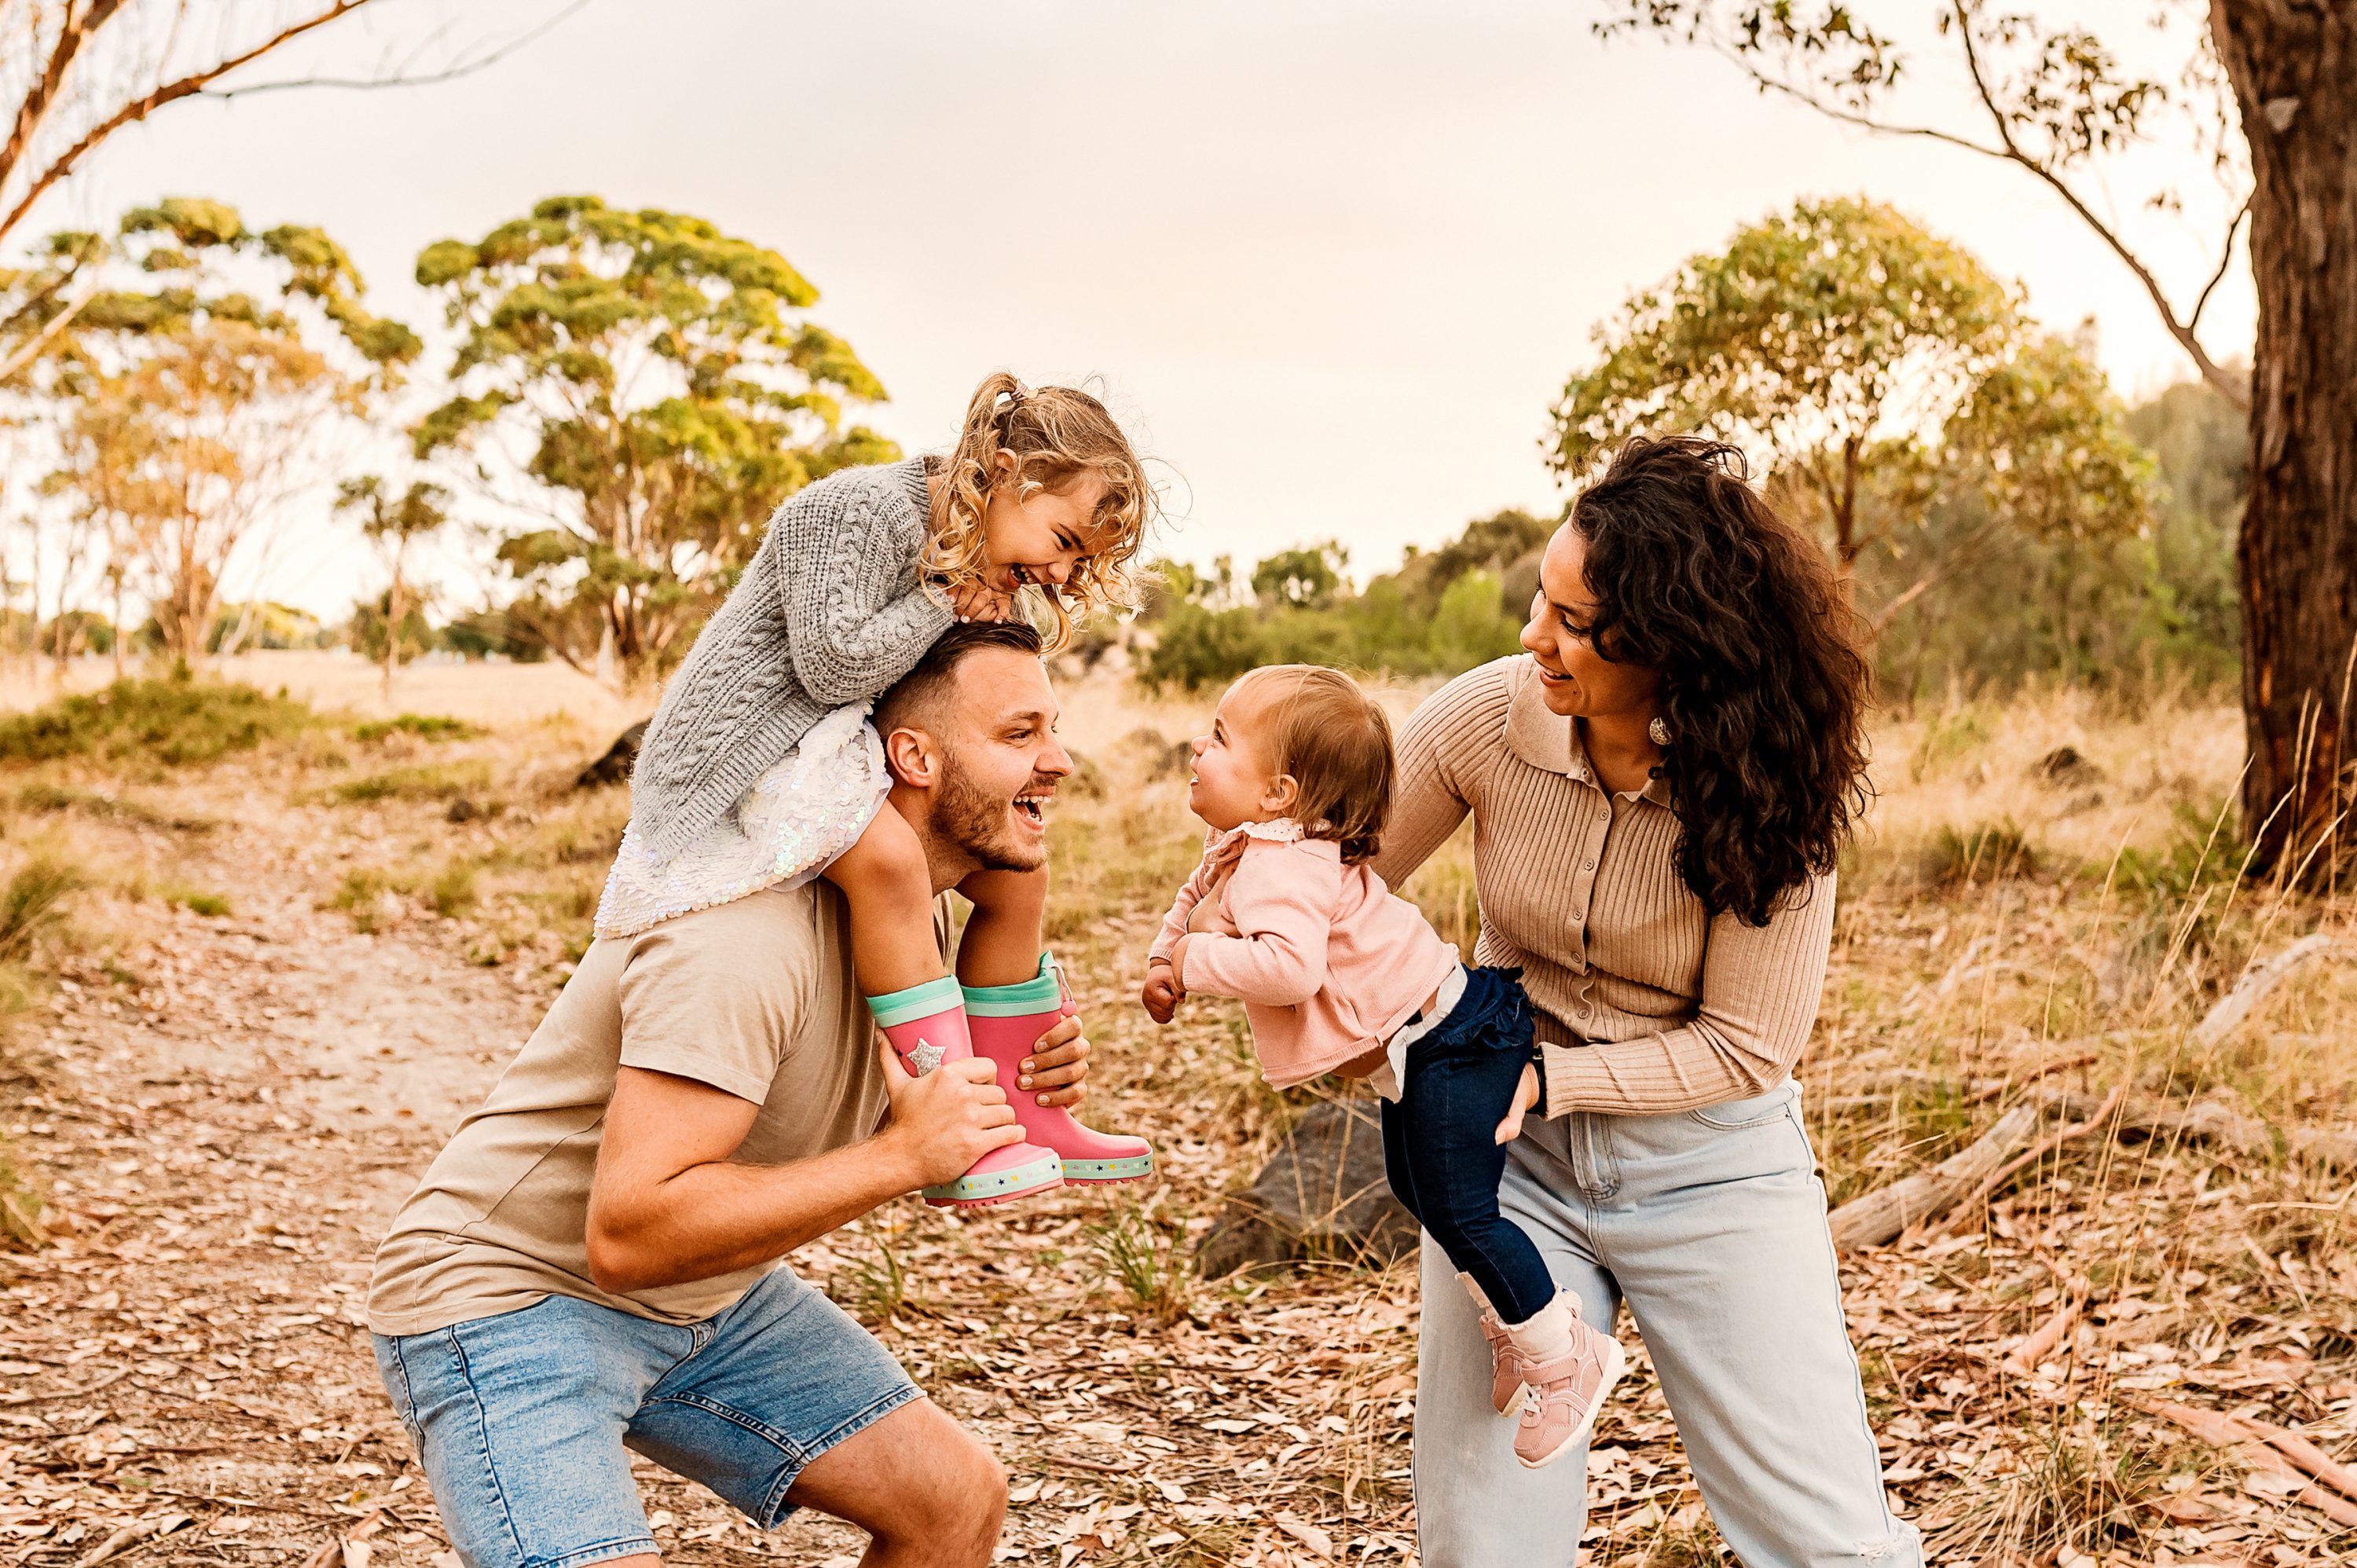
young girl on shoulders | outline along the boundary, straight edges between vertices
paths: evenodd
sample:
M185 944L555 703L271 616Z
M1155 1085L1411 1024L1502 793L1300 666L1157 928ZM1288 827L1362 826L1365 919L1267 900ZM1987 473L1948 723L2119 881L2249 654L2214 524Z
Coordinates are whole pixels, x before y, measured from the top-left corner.
M1189 805L1211 830L1202 860L1178 894L1151 950L1142 1001L1157 1022L1168 1023L1189 993L1205 991L1243 1000L1265 1078L1282 1089L1331 1071L1372 1079L1381 1095L1387 1175L1395 1196L1445 1250L1480 1307L1493 1350L1493 1404L1502 1416L1522 1406L1514 1449L1523 1465L1538 1468L1583 1443L1625 1359L1616 1339L1578 1319L1575 1297L1558 1291L1536 1246L1498 1207L1505 1155L1498 1138L1526 1067L1535 1060L1533 1024L1517 971L1468 968L1413 905L1393 894L1369 866L1391 808L1394 764L1389 720L1346 675L1317 666L1289 665L1253 670L1223 694L1209 734L1194 741Z
M700 636L651 721L632 778L633 811L596 918L599 937L624 937L679 914L823 876L847 900L854 970L877 1022L912 1073L982 1053L994 1059L1026 1139L991 1153L956 1183L926 1191L934 1205L1001 1202L1062 1184L1138 1180L1152 1171L1151 1151L1142 1140L1093 1133L1038 1096L1017 1096L1017 1067L1040 1035L1071 1009L1059 972L1039 947L1046 872L982 871L960 886L974 904L951 977L938 948L930 869L914 829L884 804L892 781L868 710L955 620L1006 620L1036 599L1053 618L1058 648L1079 616L1130 598L1129 565L1141 546L1153 499L1137 456L1099 400L1073 387L1030 388L1000 372L976 388L952 454L840 471L806 487L780 505L741 580ZM1015 808L1038 822L1043 800L1026 796Z

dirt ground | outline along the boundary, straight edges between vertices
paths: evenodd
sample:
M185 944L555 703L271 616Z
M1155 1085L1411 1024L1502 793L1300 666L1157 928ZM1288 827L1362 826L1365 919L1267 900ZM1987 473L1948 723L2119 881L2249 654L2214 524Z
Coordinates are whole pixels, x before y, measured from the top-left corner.
M360 1313L371 1252L391 1210L542 1013L577 945L623 803L569 785L610 731L541 711L482 736L386 735L345 718L203 768L52 763L0 775L0 875L62 856L83 882L0 1055L0 1145L47 1208L48 1248L0 1254L0 1561L54 1568L116 1562L425 1567L447 1552L434 1509L378 1386ZM2347 1243L2352 1169L2296 1155L2295 1141L2357 1123L2357 978L2348 900L2270 901L2205 875L2180 830L2233 783L2218 713L2165 710L2126 722L2061 701L1921 716L1877 737L1887 792L1845 888L1823 1018L1802 1070L1808 1122L1836 1203L1946 1158L2015 1107L2111 1090L2265 1118L2267 1141L2233 1148L2197 1137L2075 1135L2049 1106L2038 1156L1953 1216L1844 1259L1846 1295L1893 1507L1923 1526L1937 1562L2020 1568L2338 1563L2357 1550L2357 1506L2237 1434L2195 1435L2167 1407L2271 1422L2345 1462L2357 1448L2357 1257ZM1003 1561L1036 1565L1413 1563L1414 1268L1332 1262L1207 1283L1185 1267L1192 1244L1306 1100L1257 1083L1234 1008L1210 1004L1157 1031L1134 1003L1150 926L1193 854L1166 750L1199 714L1116 690L1074 687L1065 725L1086 766L1055 809L1059 898L1052 927L1101 1048L1092 1122L1155 1138L1165 1171L1158 1184L949 1217L904 1200L796 1255L792 1263L877 1331L934 1398L989 1441L1014 1476ZM1637 1370L1604 1412L1590 1464L1587 1561L1619 1568L1693 1568L1725 1561L1631 1324ZM671 1562L852 1563L857 1533L811 1519L760 1536L709 1496L641 1466L648 1506ZM2309 931L2338 943L2234 1030L2198 1044L2193 1026L2259 957ZM1452 937L1470 935L1461 845L1410 886ZM2064 786L2038 769L2065 738L2092 770Z

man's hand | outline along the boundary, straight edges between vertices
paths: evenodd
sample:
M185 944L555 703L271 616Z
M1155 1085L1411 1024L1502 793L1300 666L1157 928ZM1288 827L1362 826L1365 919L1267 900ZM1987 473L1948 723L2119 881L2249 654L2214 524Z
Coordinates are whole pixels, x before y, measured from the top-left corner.
M1151 965L1141 993L1141 1002L1150 1017L1158 1024L1166 1025L1171 1022L1178 1005L1187 994L1172 963L1163 961Z
M1086 1096L1087 1058L1091 1048L1078 1016L1062 1019L1035 1042L1030 1055L1018 1064L1017 1086L1017 1092L1036 1092L1041 1105L1069 1107L1079 1104Z
M888 1042L878 1040L890 1109L889 1120L879 1139L889 1143L908 1171L908 1191L953 1181L990 1151L1022 1141L1023 1134L1004 1090L996 1084L994 1065L982 1058L946 1063L920 1079L907 1072Z
M1494 1132L1494 1143L1501 1145L1511 1143L1521 1135L1526 1112L1537 1103L1539 1090L1536 1069L1526 1064L1509 1112Z

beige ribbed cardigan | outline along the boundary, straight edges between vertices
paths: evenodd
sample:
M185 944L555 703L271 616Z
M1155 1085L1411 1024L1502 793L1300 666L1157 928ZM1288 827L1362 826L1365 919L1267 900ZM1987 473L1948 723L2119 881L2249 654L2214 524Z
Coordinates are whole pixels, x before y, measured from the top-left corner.
M1781 902L1764 927L1750 927L1731 912L1708 918L1674 864L1679 827L1659 779L1641 793L1612 795L1599 785L1570 720L1547 710L1529 657L1518 656L1489 663L1454 680L1417 709L1398 737L1399 789L1375 870L1395 888L1471 813L1480 929L1474 962L1523 968L1544 1047L1547 1116L1580 1110L1619 1114L1666 1113L1766 1092L1792 1070L1820 1005L1831 940L1835 881L1829 873Z

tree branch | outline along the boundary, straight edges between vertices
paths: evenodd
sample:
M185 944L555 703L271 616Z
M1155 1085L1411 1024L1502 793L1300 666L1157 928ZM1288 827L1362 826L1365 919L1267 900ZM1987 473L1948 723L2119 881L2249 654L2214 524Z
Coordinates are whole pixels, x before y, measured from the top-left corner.
M2003 147L2002 157L2024 168L2050 188L2114 252L2144 286L2171 336L2177 339L2206 380L2239 408L2249 408L2249 390L2210 357L2188 323L2181 323L2158 280L2125 242L2049 165L2025 152L2015 139L2007 118L1996 102L1983 69L1964 5L1954 6L1958 33L1975 89L1996 127Z
M362 90L434 85L474 76L548 34L589 4L589 0L574 0L546 21L482 56L435 71L415 75L396 74L388 77L366 79L307 78L264 82L225 89L204 88L202 97L221 101L279 91L316 88Z
M62 16L59 35L39 78L29 86L5 145L0 146L0 181L5 181L22 157L27 145L52 107L81 49L112 17L121 0L97 0L91 10L76 21L70 5Z
M2243 223L2249 215L2255 192L2246 196L2232 220L2222 247L2219 265L2201 293L2187 323L2189 331L2196 327L2213 292L2225 276L2231 266L2235 239Z
M368 4L371 0L336 0L326 10L288 26L248 50L157 88L126 104L87 132L31 180L24 196L0 222L0 240L12 231L48 190L68 176L84 156L115 131L143 119L170 102L199 93L212 82L295 38L334 21ZM0 168L0 178L8 171Z

